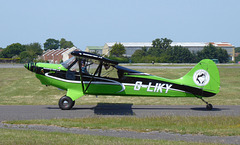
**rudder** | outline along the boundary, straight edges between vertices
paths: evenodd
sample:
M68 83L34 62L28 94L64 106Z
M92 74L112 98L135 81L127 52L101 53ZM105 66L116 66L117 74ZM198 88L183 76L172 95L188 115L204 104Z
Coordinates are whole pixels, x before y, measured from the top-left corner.
M180 80L182 85L190 86L191 87L202 89L202 91L211 93L216 94L219 92L220 86L220 80L219 73L218 69L216 65L212 60L208 59L203 59L205 60L202 60L193 68L189 71L186 75L179 79ZM194 92L193 93L194 95Z

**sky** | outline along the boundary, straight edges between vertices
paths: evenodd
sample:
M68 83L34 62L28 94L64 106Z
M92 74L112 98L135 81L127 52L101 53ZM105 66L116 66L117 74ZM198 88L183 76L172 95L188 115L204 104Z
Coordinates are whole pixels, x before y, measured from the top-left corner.
M43 46L47 39L52 38L59 40L64 37L67 41L72 41L76 47L83 50L88 46L102 46L108 42L150 42L157 38L166 38L170 39L174 42L229 42L237 47L240 46L240 41L239 37L240 31L240 0L20 0L0 0L0 47L4 48L13 43L28 44L38 42Z

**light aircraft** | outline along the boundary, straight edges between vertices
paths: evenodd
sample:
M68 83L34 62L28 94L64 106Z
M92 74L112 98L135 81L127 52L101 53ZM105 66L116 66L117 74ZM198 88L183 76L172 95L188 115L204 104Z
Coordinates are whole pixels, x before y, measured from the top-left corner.
M63 110L69 110L74 106L75 100L87 94L92 95L130 96L134 96L139 97L139 96L160 97L194 97L200 99L207 104L205 109L210 110L214 107L203 99L203 97L211 97L217 94L220 88L220 80L218 68L214 62L208 58L201 61L184 76L178 79L172 80L129 69L118 65L118 62L90 53L82 51L74 51L70 53L75 56L60 64L38 63L33 63L25 64L25 68L35 73L37 78L40 80L43 85L56 87L67 91L66 95L60 98L59 103L59 108Z

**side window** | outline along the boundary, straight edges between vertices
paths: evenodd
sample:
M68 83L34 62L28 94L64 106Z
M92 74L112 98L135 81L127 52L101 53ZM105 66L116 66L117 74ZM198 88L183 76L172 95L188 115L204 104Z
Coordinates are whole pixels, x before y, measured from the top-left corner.
M79 67L78 63L76 63L70 68L70 72L71 71L79 72Z
M90 74L88 75L94 75L94 73L96 73L95 76L98 76L99 70L96 74L97 69L99 65L99 62L89 61L87 65L86 63L88 73Z
M73 57L71 58L66 61L62 63L63 66L71 71L78 72L79 72L78 60L76 59L74 58L76 57Z
M83 74L92 75L98 76L99 72L99 69L97 72L97 69L100 63L98 60L90 59L89 59L83 58L85 59L81 59L80 62L82 64L78 65L82 67L81 68Z
M118 79L118 74L117 69L110 64L106 63L103 63L102 67L101 76L101 77L114 78Z
M91 76L95 74L95 76L100 77L108 78L119 79L118 69L115 68L113 64L102 61L97 59L93 59L84 57L79 57L79 60L76 66L77 67L74 67L76 70L78 72L81 70L76 68L81 68L82 74L87 75L91 75Z

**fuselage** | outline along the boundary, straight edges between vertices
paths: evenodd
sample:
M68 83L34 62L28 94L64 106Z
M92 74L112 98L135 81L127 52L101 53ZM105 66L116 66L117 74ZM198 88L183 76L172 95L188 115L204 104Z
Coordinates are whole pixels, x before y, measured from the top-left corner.
M114 67L117 69L118 77L113 78L109 77L93 76L89 74L82 74L83 82L81 80L80 73L75 71L71 71L65 68L60 64L34 63L30 64L29 63L30 69L36 73L36 77L40 80L42 84L49 86L54 86L63 90L73 90L80 95L84 94L97 95L105 95L128 96L139 96L162 97L194 97L197 95L203 94L203 90L183 85L181 79L173 80L168 79L128 69L121 66L115 65ZM205 96L209 97L213 95L213 94L205 92ZM78 96L74 96L73 99L78 98ZM191 93L194 89L195 94ZM88 88L84 93L84 89ZM82 87L82 82L84 87Z

